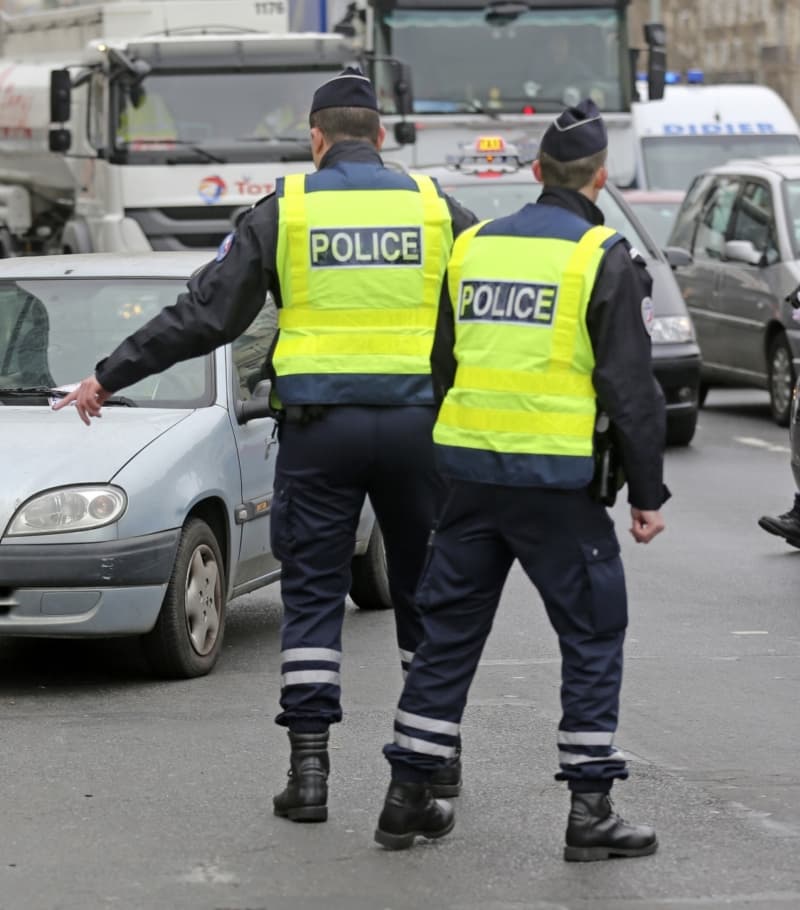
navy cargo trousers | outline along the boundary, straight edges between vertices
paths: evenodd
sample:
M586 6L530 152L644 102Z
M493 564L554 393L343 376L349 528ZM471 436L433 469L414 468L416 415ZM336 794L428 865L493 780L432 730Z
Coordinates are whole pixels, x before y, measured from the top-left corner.
M498 486L454 481L447 496L418 589L417 601L422 611L425 638L416 651L399 704L394 726L394 741L383 748L396 780L423 781L455 753L467 695L493 622L504 583L515 557L540 593L550 621L558 637L562 659L561 697L562 711L557 740L560 769L555 778L568 781L569 789L587 792L608 791L614 779L627 777L624 755L612 744L617 725L627 607L625 583L617 538L605 507L591 499L587 491Z
M441 482L434 467L432 433L436 409L424 406L331 406L323 409L320 417L306 423L284 422L281 427L271 518L272 551L282 563L281 590L283 603L281 712L275 722L297 732L321 732L342 717L340 701L340 670L345 600L351 587L351 567L359 515L368 494L384 537L389 583L394 608L401 665L406 672L423 632L413 597L424 561L429 534L440 502Z

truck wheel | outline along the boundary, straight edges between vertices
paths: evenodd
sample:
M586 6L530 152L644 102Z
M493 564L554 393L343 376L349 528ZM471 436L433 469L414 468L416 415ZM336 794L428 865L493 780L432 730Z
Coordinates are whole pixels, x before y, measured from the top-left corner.
M354 557L351 564L352 578L350 597L361 610L385 610L393 607L389 586L385 549L382 533L376 520L373 527L367 549L363 555Z
M149 663L155 673L165 678L192 678L208 674L214 666L221 650L226 616L226 590L223 559L214 533L204 521L193 517L184 526L177 550L174 567L158 619L153 630L142 637L142 644Z
M795 377L791 351L785 334L781 333L774 338L770 344L767 363L768 383L771 410L774 421L780 426L788 426L791 412L792 396L795 383Z

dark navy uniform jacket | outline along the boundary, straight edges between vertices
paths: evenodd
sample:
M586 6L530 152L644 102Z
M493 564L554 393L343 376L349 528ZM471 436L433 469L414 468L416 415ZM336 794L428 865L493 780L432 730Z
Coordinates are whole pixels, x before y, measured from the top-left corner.
M670 494L663 484L663 452L666 426L664 397L652 373L649 338L643 319L643 300L651 298L652 280L643 258L633 251L626 240L615 244L608 250L601 264L587 309L587 326L595 357L593 381L600 406L612 420L628 485L628 498L631 505L642 510L658 510ZM455 375L453 310L445 281L432 356L433 375L437 401L441 401L452 384ZM538 200L538 204L561 207L579 215L595 226L604 222L602 211L580 192L565 189L545 188Z
M276 259L278 227L278 204L273 193L261 201L240 220L232 241L227 237L216 259L194 274L188 282L188 291L180 295L174 305L166 308L122 343L112 354L97 364L95 377L105 389L112 392L133 384L148 375L165 370L174 363L205 354L235 339L244 332L265 304L267 293L271 292L277 305L281 305ZM320 164L320 170L345 162L369 163L380 166L381 158L373 146L367 142L345 141L336 144L327 152ZM449 197L445 197L451 214L454 237L476 222L476 217Z

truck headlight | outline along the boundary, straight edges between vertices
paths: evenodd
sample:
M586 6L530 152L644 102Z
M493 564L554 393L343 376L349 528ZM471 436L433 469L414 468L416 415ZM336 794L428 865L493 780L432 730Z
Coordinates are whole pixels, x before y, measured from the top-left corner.
M651 340L653 344L677 343L693 341L695 337L693 327L690 317L686 316L668 316L666 317L656 317L653 321Z
M55 489L36 495L17 510L6 533L8 537L77 531L98 528L117 521L125 511L128 499L122 489L111 486L76 486Z

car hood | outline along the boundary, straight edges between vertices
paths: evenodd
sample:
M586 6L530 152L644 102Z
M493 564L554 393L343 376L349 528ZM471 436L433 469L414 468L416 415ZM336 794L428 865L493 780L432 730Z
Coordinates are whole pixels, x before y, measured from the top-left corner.
M93 420L91 427L84 426L72 408L56 413L48 407L0 406L0 437L3 441L0 453L0 535L18 506L39 491L63 485L108 482L132 458L155 439L190 414L191 410L170 410L105 408L102 419Z

